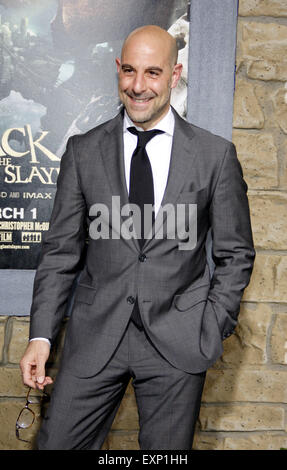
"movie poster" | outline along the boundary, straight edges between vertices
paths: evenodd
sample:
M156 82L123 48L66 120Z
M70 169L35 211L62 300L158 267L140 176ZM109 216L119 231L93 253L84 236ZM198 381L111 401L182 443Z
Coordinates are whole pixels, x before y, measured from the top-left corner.
M156 24L170 31L177 39L180 51L180 61L185 63L183 77L173 99L173 104L184 117L187 85L188 11L188 0L0 0L0 269L36 269L42 242L49 225L61 160L68 138L72 135L84 132L113 117L121 107L118 98L115 58L119 56L123 40L134 28L147 24Z

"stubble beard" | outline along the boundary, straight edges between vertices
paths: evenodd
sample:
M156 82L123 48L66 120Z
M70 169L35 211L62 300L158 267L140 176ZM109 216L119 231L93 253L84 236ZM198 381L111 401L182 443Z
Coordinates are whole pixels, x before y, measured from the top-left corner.
M162 104L156 109L152 109L145 114L141 116L136 116L130 108L131 107L125 104L125 100L121 100L125 108L130 119L136 124L144 124L155 120L161 116L161 115L170 103L170 94L169 94L163 104ZM127 96L126 100L130 99ZM152 98L156 100L156 97Z

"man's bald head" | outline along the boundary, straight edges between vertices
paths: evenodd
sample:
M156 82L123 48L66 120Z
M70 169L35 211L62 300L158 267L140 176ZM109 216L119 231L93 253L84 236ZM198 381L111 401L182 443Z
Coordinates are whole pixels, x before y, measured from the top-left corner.
M122 47L122 58L124 53L125 49L131 41L137 40L146 42L147 41L155 43L161 44L164 50L168 52L169 61L172 68L177 62L178 56L178 49L177 44L175 39L172 35L162 28L156 25L147 25L136 29L129 34L125 40Z
M116 58L117 69L119 80L119 96L128 114L132 121L146 130L150 128L162 119L168 111L170 106L171 90L176 87L181 75L182 65L177 63L177 47L175 39L166 31L159 27L154 25L149 25L134 30L126 39L123 45L121 59Z

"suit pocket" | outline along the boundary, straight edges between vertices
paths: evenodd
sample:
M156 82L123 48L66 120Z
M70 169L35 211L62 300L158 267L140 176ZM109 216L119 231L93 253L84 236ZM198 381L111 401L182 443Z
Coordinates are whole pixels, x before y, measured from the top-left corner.
M75 301L83 302L84 303L88 304L92 304L94 300L96 293L96 288L94 287L79 283L76 288L75 293Z
M175 295L174 299L175 307L180 311L185 311L193 307L201 302L205 302L207 298L210 285L210 283L195 287L181 294Z
M186 290L181 293L174 296L174 303L177 310L181 311L185 311L198 304L198 303L206 301L208 294L210 286L210 275L209 266L207 262L205 268L203 275L192 284Z
M202 189L195 191L183 191L179 194L178 201L180 203L192 203L196 204L200 203L201 204L205 204L207 200L207 188L202 188Z

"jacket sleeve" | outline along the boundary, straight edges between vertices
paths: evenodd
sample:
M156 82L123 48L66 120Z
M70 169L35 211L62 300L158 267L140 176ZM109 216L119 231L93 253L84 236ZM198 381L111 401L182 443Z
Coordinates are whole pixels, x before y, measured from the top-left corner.
M73 282L79 270L86 239L86 203L79 184L76 166L74 149L76 137L71 137L68 141L66 150L61 160L60 171L57 182L57 189L50 221L50 227L44 238L40 259L34 282L30 324L30 339L36 337L44 337L53 342L57 334L66 310L67 303Z
M249 283L254 263L255 255L250 219L250 215L247 194L247 185L243 178L242 168L236 154L236 149L232 143L228 143L213 195L210 207L210 219L212 239L212 256L215 266L208 297L206 308L212 308L215 312L223 340L232 333L236 324L240 308L240 303L244 290Z

